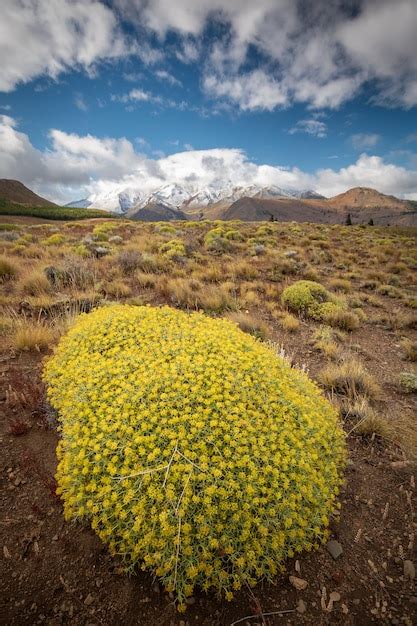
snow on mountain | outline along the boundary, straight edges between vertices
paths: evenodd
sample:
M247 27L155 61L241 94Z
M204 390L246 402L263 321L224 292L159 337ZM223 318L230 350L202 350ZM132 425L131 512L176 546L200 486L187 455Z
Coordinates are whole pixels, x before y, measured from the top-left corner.
M210 205L220 201L232 203L245 196L266 199L272 199L281 197L292 198L320 197L313 191L285 189L273 185L266 187L254 184L239 186L222 181L218 183L214 182L201 189L187 188L177 183L168 183L154 190L150 193L132 186L127 188L117 184L109 191L91 194L88 198L74 203L69 203L69 206L92 207L122 214L126 213L132 209L139 209L151 204L159 204L176 209L198 208Z
M192 194L183 187L176 183L171 183L163 186L152 193L148 196L143 204L143 206L154 203L159 203L170 207L179 208L185 204L186 202L190 200Z

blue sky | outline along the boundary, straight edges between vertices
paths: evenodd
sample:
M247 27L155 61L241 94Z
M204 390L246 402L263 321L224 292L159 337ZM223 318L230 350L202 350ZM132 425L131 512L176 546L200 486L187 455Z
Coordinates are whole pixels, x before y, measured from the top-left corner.
M188 180L193 174L196 187L213 182L214 172L201 172L201 151L217 150L216 159L227 154L228 177L238 182L260 180L274 184L316 188L329 196L357 184L379 187L381 191L417 198L417 57L416 53L417 3L413 0L358 0L354 2L316 2L311 13L304 14L302 0L260 0L255 4L245 0L165 0L100 2L96 0L28 0L25 4L15 0L4 0L4 19L0 29L0 57L5 61L0 69L0 177L16 178L61 202L118 184L158 184ZM188 151L188 157L175 157L175 168L168 157ZM28 43L22 52L21 40Z

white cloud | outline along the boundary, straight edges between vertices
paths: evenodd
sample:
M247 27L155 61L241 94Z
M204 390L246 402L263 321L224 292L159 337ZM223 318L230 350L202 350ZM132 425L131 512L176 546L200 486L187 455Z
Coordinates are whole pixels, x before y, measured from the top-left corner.
M305 189L315 189L322 194L332 196L354 186L373 187L385 193L410 197L417 196L417 171L386 162L380 157L362 154L355 163L337 170L328 168L318 170L314 173L306 173L299 169L282 166L259 165L249 161L245 153L238 149L191 150L178 153L169 156L159 153L152 159L138 152L130 141L125 138L99 138L89 135L83 136L54 129L50 131L50 147L42 151L35 149L26 134L20 132L14 119L3 114L0 118L0 170L5 178L17 178L36 191L59 202L65 202L94 193L107 193L121 187L135 187L150 192L168 182L176 182L194 191L215 182L219 185L247 185L253 183L264 186L275 185L286 188ZM143 142L137 141L139 148L143 148Z
M84 111L84 112L88 110L88 107L86 103L82 94L80 93L79 93L75 95L74 101L75 105L79 110Z
M165 82L171 85L172 86L176 86L181 87L182 85L181 81L174 76L172 74L165 70L158 70L154 72L154 73L157 78L163 82Z
M112 101L118 101L123 103L134 102L145 102L153 99L154 97L150 93L145 91L141 89L135 88L130 91L129 93L120 95L112 95L111 98Z
M417 19L417 0L356 0L352 2L320 0L310 3L300 0L143 0L114 0L113 4L100 0L3 0L0 27L0 91L11 91L20 83L42 76L56 79L63 72L79 68L93 74L100 62L136 54L146 65L160 63L171 55L185 63L200 63L202 88L208 96L245 111L273 109L300 102L312 108L335 108L356 96L365 84L373 80L374 92L373 101L381 105L411 107L417 105L417 56L415 52L415 35ZM158 69L154 76L177 86L179 81L165 69ZM214 22L217 36L208 36L207 27ZM136 34L123 27L129 20ZM176 34L167 46L167 34ZM253 49L258 61L254 64Z
M367 133L359 133L351 135L350 140L353 146L357 150L362 150L373 147L379 142L381 138L379 134Z
M372 187L384 193L407 197L417 192L417 171L410 170L384 161L381 157L362 154L355 163L337 171L330 169L319 170L315 175L316 188L326 195L334 195L352 187L359 186Z
M221 75L212 74L206 75L203 85L206 92L207 93L218 98L226 98L234 104L237 104L242 111L251 110L262 109L271 111L278 106L286 105L288 97L280 84L269 77L264 70L259 69L246 74L239 76L226 77Z
M0 34L0 57L1 61L0 82L0 91L11 91L20 83L26 82L43 75L56 79L62 72L79 68L92 72L99 61L119 58L133 52L133 48L119 27L115 14L104 4L96 0L2 0L1 7Z
M161 41L173 30L180 40L175 55L185 62L196 61L204 50L203 87L209 96L226 100L243 110L262 109L269 110L296 102L302 102L316 108L326 107L335 108L355 96L367 81L374 81L377 91L375 101L381 104L409 107L417 105L417 56L415 52L415 26L417 22L417 3L413 0L357 0L353 3L323 0L307 3L301 0L188 0L151 0L115 0L123 15L139 27L155 32ZM207 42L204 31L211 20L222 24L221 35L213 42ZM244 69L251 49L256 49L261 59L262 68Z
M314 136L320 138L326 137L327 133L327 125L323 122L317 119L310 118L312 119L299 120L294 127L288 130L289 134L303 133Z

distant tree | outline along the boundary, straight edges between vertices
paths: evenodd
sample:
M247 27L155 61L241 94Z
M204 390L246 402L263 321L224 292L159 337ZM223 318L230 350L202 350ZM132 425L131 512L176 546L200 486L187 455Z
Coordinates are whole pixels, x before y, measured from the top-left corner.
M349 226L353 224L352 223L351 215L349 212L346 218L345 224Z
M274 222L275 220L275 219L273 214L270 214L270 218L269 220L270 222Z
M199 221L202 221L204 219L204 215L203 211L200 211L199 214Z
M374 226L374 223L373 218L370 218L369 222L368 223L369 226Z

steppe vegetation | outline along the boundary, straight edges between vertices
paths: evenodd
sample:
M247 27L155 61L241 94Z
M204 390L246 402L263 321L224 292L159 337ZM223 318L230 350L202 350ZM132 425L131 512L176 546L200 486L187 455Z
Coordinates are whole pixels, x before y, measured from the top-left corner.
M84 209L56 206L27 206L13 202L0 198L0 215L7 215L31 217L49 220L69 220L90 219L96 217L108 217L108 212L96 209Z
M3 538L4 566L8 572L7 608L10 624L35 623L116 623L121 615L126 623L145 623L234 624L247 615L248 623L338 623L342 624L413 623L417 600L413 587L415 555L415 463L417 459L416 386L417 332L417 231L412 229L285 223L196 222L138 223L125 220L95 220L28 224L8 218L0 227L0 327L5 418L1 435L4 451L2 508L7 512ZM193 503L209 533L201 544L202 564L189 562L182 570L152 526L152 515L164 515L157 492L143 503L145 544L131 559L129 539L114 523L133 514L129 499L116 511L109 496L107 515L115 534L95 521L97 503L91 483L78 501L80 460L89 453L87 441L70 454L63 447L74 434L57 424L55 409L79 412L86 409L83 394L96 376L102 388L101 370L82 348L65 353L80 332L104 340L98 325L112 311L126 311L153 330L157 346L163 305L186 312L203 312L209 319L195 341L204 353L204 335L218 328L224 345L223 364L234 363L233 351L240 342L259 352L259 386L273 384L276 358L285 363L285 376L301 377L313 397L316 392L300 370L306 370L334 406L346 435L349 457L340 498L341 510L330 519L329 535L343 547L343 555L332 558L325 543L317 551L296 553L284 539L285 549L268 546L268 563L262 527L268 528L255 481L249 481L242 503L243 518L257 521L259 535L251 547L251 566L237 565L241 576L223 581L220 566L227 552L212 556L219 549L211 529L223 519L213 519L212 503ZM49 367L50 407L42 382L43 364L67 329L72 329ZM145 572L126 578L125 563L145 560L146 569L156 569L163 586ZM65 522L55 483L56 445L61 437L58 479L68 518L77 518L75 523ZM140 368L142 379L158 380L159 366L151 361L148 372L146 344ZM255 390L241 388L234 399L246 407L258 402ZM234 555L242 542L225 529L225 545ZM117 556L112 558L82 518L92 520L103 540ZM123 407L128 415L131 395L136 386L134 368L125 374L133 377ZM118 367L127 367L117 340L124 337L113 330ZM180 608L187 608L185 616L177 616L177 580L181 577ZM149 464L159 463L154 440L147 451ZM164 517L165 540L179 525ZM230 460L239 467L246 443L242 433L242 451ZM196 540L191 520L184 519L191 543ZM207 452L202 440L197 459L183 453L196 464ZM209 375L220 385L221 365ZM230 603L213 595L212 588L223 591ZM189 318L171 316L174 327ZM128 309L109 308L113 303L129 304ZM267 434L259 424L261 448ZM331 458L324 465L334 478ZM316 409L319 416L322 396L316 396ZM157 409L164 416L165 395ZM266 575L272 583L254 584ZM95 401L101 408L103 399L99 390ZM184 462L192 484L192 466ZM176 380L167 379L168 395ZM69 402L66 389L80 404ZM287 529L295 531L293 515ZM228 448L222 440L219 456ZM173 500L179 486L172 484ZM182 497L193 498L186 488ZM59 385L64 396L55 395Z

